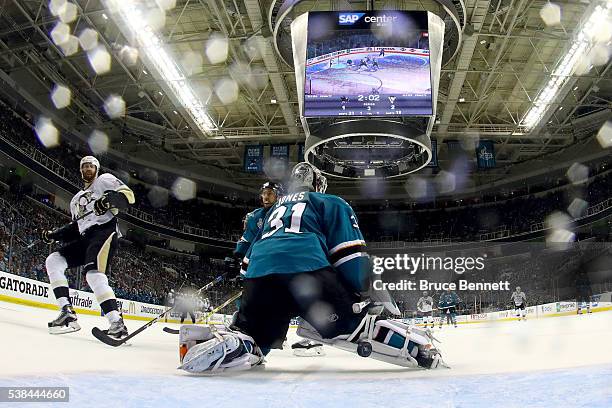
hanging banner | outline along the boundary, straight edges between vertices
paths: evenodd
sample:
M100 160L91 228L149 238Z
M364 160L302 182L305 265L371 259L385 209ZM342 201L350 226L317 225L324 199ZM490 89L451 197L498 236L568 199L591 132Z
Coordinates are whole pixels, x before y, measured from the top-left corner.
M494 147L494 143L491 141L480 141L478 146L476 150L477 163L479 169L483 169L494 168L496 164L495 162Z
M431 140L432 160L428 163L427 167L431 167L433 168L438 167L437 148L437 140Z
M245 145L244 162L244 171L251 173L261 173L263 170L263 145Z
M290 161L289 160L289 145L285 144L281 144L283 145L271 145L271 152L270 156L273 158L280 159L286 162Z
M448 140L446 141L447 147L449 152L455 152L459 151L459 152L463 150L459 141L457 140Z
M298 144L298 162L303 162L304 160L304 156L305 146L303 143L299 143L301 144Z

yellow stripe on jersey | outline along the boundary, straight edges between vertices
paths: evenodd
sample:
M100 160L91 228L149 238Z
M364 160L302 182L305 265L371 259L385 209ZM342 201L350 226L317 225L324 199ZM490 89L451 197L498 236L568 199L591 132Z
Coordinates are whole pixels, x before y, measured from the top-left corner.
M129 204L134 204L135 202L135 197L133 191L128 187L124 185L117 189L116 191L121 193L125 195L127 199Z
M97 257L97 261L98 271L103 272L101 273L106 273L107 264L112 240L116 232L112 232L106 240L98 253Z

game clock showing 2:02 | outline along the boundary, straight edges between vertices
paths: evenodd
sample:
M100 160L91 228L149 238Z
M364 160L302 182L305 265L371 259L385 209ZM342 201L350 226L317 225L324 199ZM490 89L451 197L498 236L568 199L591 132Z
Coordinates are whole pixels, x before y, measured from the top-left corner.
M421 11L384 11L316 12L309 13L304 90L304 117L361 116L424 116L432 114L431 77L427 12Z

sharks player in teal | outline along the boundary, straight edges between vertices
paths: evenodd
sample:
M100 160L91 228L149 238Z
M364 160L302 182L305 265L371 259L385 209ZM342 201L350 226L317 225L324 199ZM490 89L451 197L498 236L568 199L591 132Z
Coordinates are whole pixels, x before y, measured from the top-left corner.
M258 237L264 221L264 218L269 209L274 205L282 193L282 186L278 183L268 181L261 186L260 195L262 206L246 215L244 221L244 230L243 234L238 242L234 251L234 256L241 260L247 253L251 245Z
M369 299L363 300L360 294L368 290L371 270L362 235L352 208L340 197L324 194L328 183L318 169L308 163L298 163L292 171L290 192L278 200L267 214L260 239L253 244L243 262L245 282L241 306L234 324L229 328L222 330L209 327L183 326L180 337L181 368L189 372L216 371L246 369L263 363L265 355L273 348L281 348L291 319L296 315L302 317L297 335L322 343L400 366L434 368L442 363L439 352L432 346L432 338L428 332L381 316L384 307L399 315L396 305L391 302L380 304L376 300L380 295L371 291Z
M461 301L457 294L453 291L446 289L441 295L438 304L438 308L440 311L440 320L439 327L442 328L444 316L446 316L448 326L452 323L457 328L456 314L456 310L459 305Z

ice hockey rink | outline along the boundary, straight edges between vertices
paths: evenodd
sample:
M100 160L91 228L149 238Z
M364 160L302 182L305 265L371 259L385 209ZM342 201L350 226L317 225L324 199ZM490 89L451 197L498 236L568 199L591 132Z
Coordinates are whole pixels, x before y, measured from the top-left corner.
M255 407L483 407L612 407L612 346L612 312L600 312L589 315L535 319L524 322L515 321L461 325L457 328L434 329L445 359L452 369L414 370L397 367L327 347L327 357L294 357L289 349L270 352L265 367L243 372L218 375L190 375L178 370L178 336L161 331L166 324L159 323L135 337L129 345L113 348L99 342L91 336L90 329L96 325L106 327L103 317L80 315L81 332L53 337L47 333L46 324L56 316L56 311L0 302L0 331L2 335L2 362L0 370L0 386L70 386L70 403L55 403L60 406L115 407L201 407L205 406L224 407L244 406ZM49 403L14 403L20 407L53 405ZM142 321L128 320L127 325L132 330L142 325ZM289 345L298 338L293 329L288 338Z

